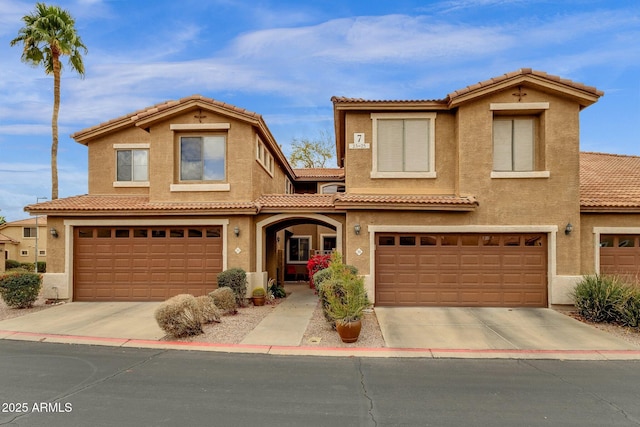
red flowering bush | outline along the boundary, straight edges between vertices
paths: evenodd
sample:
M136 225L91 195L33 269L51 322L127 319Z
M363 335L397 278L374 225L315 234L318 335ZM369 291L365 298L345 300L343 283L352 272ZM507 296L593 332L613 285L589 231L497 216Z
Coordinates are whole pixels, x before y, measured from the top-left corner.
M315 273L328 267L332 255L313 255L309 260L307 264L308 275L309 279L310 286L314 288L315 286L313 281L313 277Z

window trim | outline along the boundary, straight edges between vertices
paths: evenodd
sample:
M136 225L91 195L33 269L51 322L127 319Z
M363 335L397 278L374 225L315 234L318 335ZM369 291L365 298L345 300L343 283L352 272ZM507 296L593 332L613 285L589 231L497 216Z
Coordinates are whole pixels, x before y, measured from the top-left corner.
M320 194L334 194L345 193L346 191L346 186L344 182L328 182L330 183L325 183L320 185ZM333 193L326 193L324 192L325 188L333 186L340 187L341 187L342 187L344 191L337 191Z
M291 235L287 241L286 256L286 260L287 264L306 264L309 260L297 261L292 261L290 255L291 248L290 247L292 239L307 239L309 243L309 250L313 249L312 242L312 235ZM308 259L310 256L310 254L307 254Z
M544 149L544 130L543 126L544 120L543 113L550 108L550 102L523 102L521 103L490 103L489 107L492 114L491 120L492 130L492 137L491 144L493 153L494 147L493 123L496 119L514 117L520 117L529 116L534 119L534 150ZM544 169L529 171L494 171L494 164L492 158L492 170L490 176L493 179L543 179L550 178L550 171L546 169L546 152L543 152L542 158L543 165L538 165ZM534 154L534 161L538 154Z
M273 178L274 176L274 160L273 156L268 149L266 145L258 135L256 135L256 160L265 171Z
M35 224L33 227L27 226L23 227L23 229L22 238L27 239L34 239L38 237L39 237L39 231L37 226L36 228ZM24 235L26 234L26 230L35 230L35 234L31 236L32 232L28 233L31 234L28 236Z
M176 134L176 160L175 165L176 171L175 182L170 185L170 191L228 191L230 188L228 181L228 135L226 132L222 133L203 133L185 132ZM209 137L224 137L224 178L216 180L181 180L182 168L182 160L181 149L182 138L199 138L203 139ZM189 189L186 187L194 187Z
M113 144L113 148L115 152L115 172L116 178L112 185L118 188L150 187L150 183L149 179L145 181L117 181L118 165L118 161L117 152L123 150L128 150L132 151L137 150L147 150L147 179L149 178L150 170L149 165L150 155L149 151L150 147L150 143L120 143L118 144Z
M437 177L435 166L435 125L437 114L430 112L416 112L412 113L371 113L372 127L372 168L370 178L427 178L432 179ZM429 119L429 145L428 149L429 163L429 170L421 172L382 172L378 171L378 162L377 157L378 147L377 134L378 120L384 120L387 119L394 119L398 120L411 119Z
M288 176L285 176L285 194L295 194L295 189L291 181Z

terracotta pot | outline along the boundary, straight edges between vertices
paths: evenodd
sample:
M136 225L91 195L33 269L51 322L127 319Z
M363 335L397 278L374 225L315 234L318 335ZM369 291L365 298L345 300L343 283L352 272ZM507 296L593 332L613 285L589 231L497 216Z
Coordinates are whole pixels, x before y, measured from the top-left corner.
M346 323L336 322L336 329L343 343L352 343L357 341L361 330L361 319L356 321Z
M252 299L254 306L261 306L265 305L266 296L253 296Z

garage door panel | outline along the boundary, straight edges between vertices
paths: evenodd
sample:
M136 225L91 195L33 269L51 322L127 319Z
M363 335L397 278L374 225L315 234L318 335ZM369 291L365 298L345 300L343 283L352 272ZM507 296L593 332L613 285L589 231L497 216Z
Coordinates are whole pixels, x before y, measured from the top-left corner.
M183 237L170 237L170 227L153 227L154 234L149 229L142 233L127 232L126 228L118 227L118 238L79 237L79 231L87 228L77 228L74 240L74 299L80 301L98 300L103 301L160 301L180 293L190 293L201 295L211 291L217 287L217 274L222 271L222 235L220 226L208 226L217 230L217 237L200 237L206 235L205 227L192 227L201 230L182 234ZM134 237L134 235L154 235L160 237ZM109 235L104 229L101 235ZM180 236L180 230L173 234ZM88 234L96 237L98 233ZM112 229L110 235L115 236Z
M503 238L500 234L464 235L430 235L429 246L398 246L399 238L395 238L396 246L380 245L376 246L376 305L440 305L465 306L547 306L547 257L546 234L535 235L530 233L524 236L512 234ZM426 241L427 235L413 234L416 242ZM540 245L526 246L533 236ZM412 267L411 257L417 258L417 265ZM409 232L401 236L410 236Z

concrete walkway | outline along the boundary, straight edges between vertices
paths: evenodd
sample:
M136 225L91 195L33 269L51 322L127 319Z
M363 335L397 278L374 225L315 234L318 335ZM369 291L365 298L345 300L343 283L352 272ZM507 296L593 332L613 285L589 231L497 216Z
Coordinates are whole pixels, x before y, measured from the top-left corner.
M308 286L302 285L297 285L292 293L258 324L256 328L245 337L241 344L247 345L299 346L317 304L318 298Z

